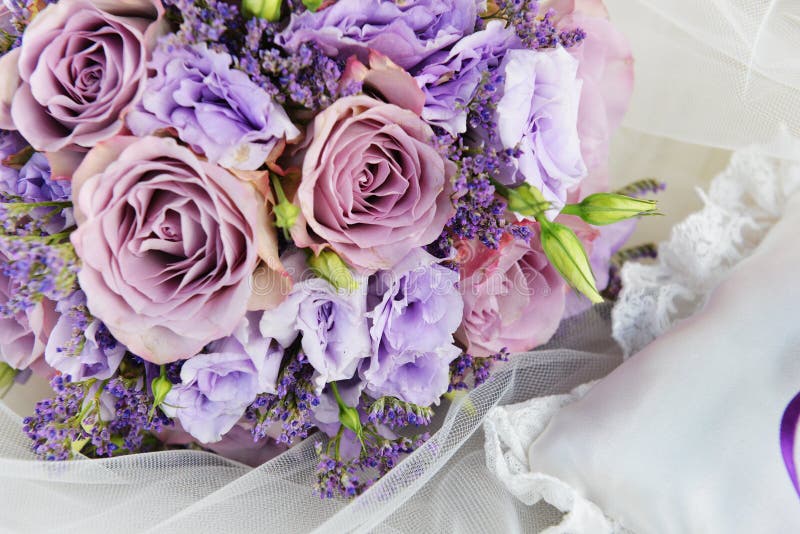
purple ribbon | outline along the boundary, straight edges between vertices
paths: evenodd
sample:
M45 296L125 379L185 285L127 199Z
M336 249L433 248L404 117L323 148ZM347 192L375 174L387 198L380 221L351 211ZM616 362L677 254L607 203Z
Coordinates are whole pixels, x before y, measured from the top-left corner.
M789 403L785 410L781 421L780 430L780 442L782 454L787 471L797 493L800 497L800 481L798 481L797 467L794 460L795 439L797 427L800 422L800 392Z

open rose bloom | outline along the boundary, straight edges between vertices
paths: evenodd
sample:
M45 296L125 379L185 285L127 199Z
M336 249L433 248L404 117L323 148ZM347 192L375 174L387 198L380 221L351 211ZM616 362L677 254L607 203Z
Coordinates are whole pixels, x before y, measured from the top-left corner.
M549 342L564 318L586 309L610 283L609 266L631 230L633 221L603 228L591 225L608 184L608 144L629 102L633 78L631 53L599 0L495 2L472 0L339 0L239 6L225 0L23 0L0 7L0 194L3 212L0 247L0 377L21 380L30 369L51 379L56 397L41 402L24 426L35 453L42 458L102 457L180 447L202 448L258 464L316 433L321 458L314 491L325 497L357 495L419 444L435 410L456 391L481 385L499 362ZM619 221L639 214L620 208Z

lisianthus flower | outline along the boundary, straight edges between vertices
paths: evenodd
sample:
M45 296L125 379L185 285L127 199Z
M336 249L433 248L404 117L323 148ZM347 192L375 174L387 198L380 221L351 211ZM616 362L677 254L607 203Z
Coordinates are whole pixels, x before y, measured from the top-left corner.
M453 334L461 322L463 303L457 288L458 273L438 264L438 260L421 249L415 249L393 269L376 273L371 279L368 296L371 323L372 357L361 364L360 373L370 393L376 397L393 396L410 403L426 406L436 403L447 390L449 382L449 365L461 352L453 343Z
M285 349L274 340L261 335L259 329L260 313L250 312L240 323L233 335L210 344L207 353L199 354L183 364L180 375L181 381L168 392L161 409L169 416L177 418L184 430L203 443L218 442L243 416L247 407L259 393L276 393L276 381Z
M489 69L496 68L507 50L520 47L521 43L511 27L507 27L503 21L493 20L487 24L486 28L465 37L448 50L438 52L427 59L415 70L415 78L425 95L425 106L421 115L428 123L444 128L452 134L464 133L467 129L467 118L469 106L479 85Z
M281 106L274 102L270 96L244 73L231 67L232 58L227 54L210 50L206 45L188 46L162 45L156 49L148 66L153 73L147 83L147 89L140 103L127 117L126 121L132 132L139 136L151 134L162 129L174 129L179 138L207 157L212 162L230 168L245 170L255 170L267 160L277 158L286 140L296 138L300 133Z
M60 315L48 339L45 351L45 360L49 365L63 374L68 375L76 382L94 378L102 380L110 378L117 370L126 352L126 347L113 338L101 322L90 316L85 305L85 295L79 289L69 297L58 302L55 309Z
M264 312L260 323L262 335L278 338L285 344L291 343L299 333L303 352L315 371L314 380L317 392L321 392L325 384L333 381L350 379L355 375L359 362L371 354L366 316L366 297L363 290L348 291L335 289L328 281L316 277L307 269L295 270L296 281L287 299L277 307ZM298 259L305 256L305 252L291 251L283 262L288 266L302 264Z
M447 47L473 31L481 2L474 0L412 0L405 2L397 2L393 0L340 0L316 12L306 11L300 14L293 13L288 27L276 37L277 44L289 50L295 50L307 40L319 44L327 55L344 59L354 54L365 61L370 50L378 51L405 69L410 69L432 54Z
M507 52L500 67L504 77L502 96L497 104L496 117L500 148L515 154L500 170L499 180L506 185L516 185L526 182L541 190L546 200L552 202L556 210L565 204L568 190L578 184L586 176L586 167L582 159L581 144L577 129L581 82L577 78L578 61L562 47L544 51L524 50L511 50Z

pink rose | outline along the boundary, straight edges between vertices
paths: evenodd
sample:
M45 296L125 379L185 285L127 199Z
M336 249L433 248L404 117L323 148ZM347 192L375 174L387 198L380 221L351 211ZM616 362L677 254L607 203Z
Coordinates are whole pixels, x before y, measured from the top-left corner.
M569 52L578 60L578 77L583 83L578 115L578 131L581 142L581 152L589 173L578 187L572 190L569 196L569 201L576 201L590 194L607 190L609 186L608 164L610 139L620 124L629 104L633 89L634 73L631 47L622 33L617 30L609 20L607 11L602 0L559 0L553 7L560 13L566 14L558 22L558 26L563 29L579 27L586 31L587 37L580 45L570 48Z
M265 200L252 184L240 179L221 167L199 160L191 151L168 138L148 137L115 137L90 150L73 179L77 228L71 238L82 263L78 278L92 314L103 321L117 339L142 358L159 364L193 356L210 341L230 335L244 316L251 293L251 278L259 258L259 250L277 255L277 249L263 250L266 243L275 243L274 236L263 236L274 232L267 218Z
M527 223L533 231L530 244L507 235L503 237L498 249L492 250L475 241L457 243L458 258L461 262L461 280L458 286L464 301L464 319L455 337L466 346L466 351L474 356L483 357L497 352L505 347L512 352L528 351L548 341L558 327L564 310L566 286L563 280L547 259L541 247L537 223Z
M425 99L413 79L383 57L373 54L370 72L359 72L363 67L351 62L347 71L392 103L361 95L342 98L317 116L308 131L310 143L304 155L301 182L295 197L303 215L293 230L293 236L298 246L320 248L329 245L354 267L367 271L392 267L412 249L432 242L440 233L453 211L450 198L456 166L440 154L432 145L432 129L418 117Z
M25 31L21 46L2 57L0 70L0 128L18 130L35 149L48 152L92 146L118 133L123 126L122 113L141 97L146 77L146 62L156 38L165 28L162 18L163 8L158 0L62 0L48 6L37 15Z
M55 302L45 299L24 312L21 312L9 317L0 317L0 361L4 362L16 369L23 370L31 366L41 363L38 367L47 367L40 360L43 354L50 333L54 327L58 316L55 310ZM17 289L13 281L0 270L0 302L7 302ZM0 262L5 263L10 261L4 252L0 251Z

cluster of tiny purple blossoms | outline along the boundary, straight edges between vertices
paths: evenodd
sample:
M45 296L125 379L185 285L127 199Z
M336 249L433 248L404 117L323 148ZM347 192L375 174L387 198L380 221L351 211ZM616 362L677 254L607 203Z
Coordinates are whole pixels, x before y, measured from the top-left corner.
M304 439L315 439L319 458L316 492L324 498L359 495L430 438L426 430L442 400L487 381L495 364L548 341L565 315L568 287L544 251L538 222L512 214L502 191L526 185L541 191L548 205L558 208L579 199L581 183L592 170L579 140L580 48L589 36L564 13L540 7L538 0L412 0L339 0L321 3L287 0L236 3L229 0L133 0L120 7L90 0L11 0L0 7L0 78L15 80L0 97L0 364L21 376L32 370L49 378L54 396L40 401L23 425L36 454L45 460L111 456L173 448L202 448L257 466ZM37 59L56 55L73 67L68 81ZM59 35L40 35L37 17L47 18ZM608 271L607 256L591 256L594 268ZM578 221L574 231L602 241Z

